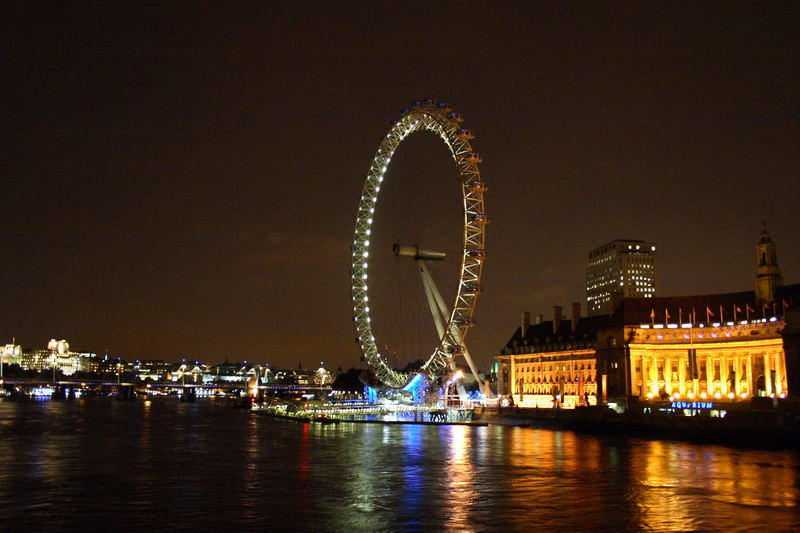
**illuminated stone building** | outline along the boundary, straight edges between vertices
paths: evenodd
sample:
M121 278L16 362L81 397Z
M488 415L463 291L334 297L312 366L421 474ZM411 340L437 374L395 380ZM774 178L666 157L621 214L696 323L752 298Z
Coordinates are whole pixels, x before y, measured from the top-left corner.
M47 344L47 349L24 349L20 346L9 345L5 348L13 347L15 353L13 357L4 361L9 364L17 364L24 370L32 370L39 371L52 369L55 364L56 369L66 376L70 376L76 372L91 372L96 369L97 361L97 355L90 352L74 352L69 349L69 343L64 340L51 339Z
M783 332L787 325L785 311L800 295L800 284L779 289L777 300L756 304L754 291L716 295L657 299L644 302L638 299L624 299L616 314L625 319L623 341L629 395L643 400L707 398L737 400L755 396L786 397L788 384ZM659 319L650 318L654 313Z
M78 371L85 372L92 372L97 359L96 354L88 352L75 352L70 350L69 343L65 340L50 339L47 349L22 349L15 358L14 362L19 364L23 370L41 371L50 369L54 367L68 377Z
M626 369L629 395L641 399L694 399L739 400L754 396L786 397L793 379L796 383L798 373L796 357L787 357L797 343L787 336L792 329L792 310L800 301L800 284L785 287L777 261L776 246L768 232L764 229L756 246L756 273L753 291L703 296L624 300L614 314L625 322ZM795 385L793 394L800 393Z
M317 386L322 386L329 385L333 382L333 378L329 372L322 366L320 366L315 373L313 383Z
M544 321L542 315L538 315L532 324L529 312L523 313L522 323L496 359L498 366L498 393L506 396L513 395L518 406L527 407L553 407L557 404L566 407L585 404L595 404L597 391L597 352L596 331L608 324L608 317L580 317L580 303L573 303L571 318L565 319L562 315L562 308L556 305L552 320Z
M22 356L22 346L14 344L7 344L4 346L0 346L0 362L7 365L19 364Z
M572 321L564 321L557 307L553 320L528 326L526 318L497 357L499 393L513 396L519 405L544 407L559 404L564 407L594 402L624 405L633 400L646 402L708 400L716 402L739 402L755 396L780 398L800 394L800 284L783 286L773 243L768 233L763 232L757 247L757 267L754 290L733 293L677 297L622 297L611 314L581 318L575 304Z
M639 240L616 240L590 251L586 273L586 290L589 316L607 315L611 313L621 297L638 297L651 298L657 295L657 275L656 248L654 244Z

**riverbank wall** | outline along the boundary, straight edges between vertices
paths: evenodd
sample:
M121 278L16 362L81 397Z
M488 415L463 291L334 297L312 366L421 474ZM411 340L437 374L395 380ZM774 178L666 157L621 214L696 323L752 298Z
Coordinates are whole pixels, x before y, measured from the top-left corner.
M473 420L508 425L561 429L598 434L637 436L645 438L713 443L722 445L772 449L800 448L800 402L781 401L777 402L755 402L751 404L718 404L714 417L709 410L689 410L694 416L685 416L687 411L681 407L675 408L671 403L655 404L635 404L622 414L604 406L579 407L574 409L524 408L516 407L476 407L473 412Z

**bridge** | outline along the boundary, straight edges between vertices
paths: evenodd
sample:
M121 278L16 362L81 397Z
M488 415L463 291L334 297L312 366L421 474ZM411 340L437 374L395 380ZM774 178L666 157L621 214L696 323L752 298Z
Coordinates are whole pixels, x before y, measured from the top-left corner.
M67 380L53 381L37 379L10 379L0 381L0 395L30 397L76 398L83 396L113 396L126 399L141 395L176 395L187 400L193 400L199 397L240 397L248 395L257 395L262 397L310 394L319 395L327 394L331 390L329 386L264 384L249 388L247 382L193 383L187 384L176 382L147 383L139 382L117 382L101 380L71 381Z

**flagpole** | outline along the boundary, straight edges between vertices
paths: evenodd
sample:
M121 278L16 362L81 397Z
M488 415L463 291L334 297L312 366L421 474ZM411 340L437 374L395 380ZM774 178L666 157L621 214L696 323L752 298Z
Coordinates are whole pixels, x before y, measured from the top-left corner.
M698 383L696 354L694 353L693 346L693 323L690 327L690 341L689 362L690 370L693 384L692 391L693 395L697 394Z

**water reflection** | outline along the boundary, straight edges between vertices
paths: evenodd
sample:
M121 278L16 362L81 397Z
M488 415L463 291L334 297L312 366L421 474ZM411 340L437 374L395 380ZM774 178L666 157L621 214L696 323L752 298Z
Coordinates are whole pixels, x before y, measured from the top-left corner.
M664 441L593 437L570 432L528 428L346 424L324 425L281 421L199 402L193 405L166 402L80 402L40 404L0 403L0 524L14 523L18 529L36 529L44 523L55 529L92 529L103 523L129 529L171 524L187 529L289 529L323 531L467 530L682 531L797 530L800 526L799 494L800 466L797 453L751 451Z
M336 444L350 442L342 451L343 455L337 458L337 466L342 466L345 470L334 473L335 468L326 469L322 466L318 476L323 480L341 476L335 490L335 497L330 500L325 515L331 531L341 531L349 528L358 531L380 530L380 518L385 474L382 470L384 463L382 459L386 427L380 426L358 426L354 424L340 424L335 427L326 427L326 436L336 449L341 449Z
M244 449L244 462L242 471L243 475L243 490L242 512L249 516L256 517L260 506L264 503L258 496L262 479L262 473L260 470L263 466L261 459L261 453L259 442L258 419L252 417L247 421L246 426Z
M632 456L631 472L640 489L635 492L635 505L640 509L643 528L677 531L696 529L747 530L754 527L774 528L776 524L771 517L792 516L797 524L796 506L798 501L797 482L797 456L785 453L739 450L710 446L691 446L683 443L652 441L639 444L641 452ZM771 514L764 514L764 508L772 509ZM772 514L776 510L786 511Z
M475 488L477 484L476 473L473 467L473 461L470 453L472 449L472 436L475 429L465 426L450 426L444 429L449 446L448 460L446 466L446 485L444 489L449 514L446 519L448 525L456 529L469 530L474 528L470 514L477 499Z
M404 509L411 514L422 505L422 499L425 494L424 468L419 461L420 456L423 451L422 426L410 426L403 432L405 453L397 459L402 463L401 471L402 481L401 489L405 495L402 500ZM384 443L388 442L388 433L384 430ZM383 426L386 431L389 426Z

